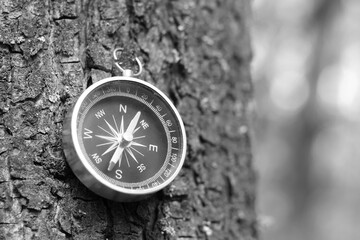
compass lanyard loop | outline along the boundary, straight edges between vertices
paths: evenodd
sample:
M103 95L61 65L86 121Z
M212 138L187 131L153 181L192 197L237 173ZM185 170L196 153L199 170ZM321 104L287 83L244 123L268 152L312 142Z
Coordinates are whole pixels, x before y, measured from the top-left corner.
M128 77L139 76L142 72L142 65L140 61L136 56L135 59L139 67L139 71L136 73L135 73L130 69L125 69L122 67L121 66L118 61L118 52L120 52L124 49L122 48L116 48L113 53L114 61L115 59L115 64L121 72L122 72L123 76Z

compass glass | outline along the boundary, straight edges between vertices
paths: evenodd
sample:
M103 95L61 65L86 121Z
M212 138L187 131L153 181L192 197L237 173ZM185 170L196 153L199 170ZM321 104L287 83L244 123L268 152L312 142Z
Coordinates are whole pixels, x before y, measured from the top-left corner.
M178 172L183 160L184 138L184 132L181 121L173 106L166 97L153 87L138 80L123 80L106 81L91 90L80 102L76 125L77 139L81 150L80 159L93 169L98 178L102 178L105 182L118 187L130 189L146 189L157 188L169 182Z

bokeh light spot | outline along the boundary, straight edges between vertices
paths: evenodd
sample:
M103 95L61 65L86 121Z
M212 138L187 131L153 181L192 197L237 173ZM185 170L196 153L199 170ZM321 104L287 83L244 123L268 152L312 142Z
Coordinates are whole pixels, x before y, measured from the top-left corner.
M301 75L295 72L291 71L286 71L279 74L281 75L274 78L270 87L270 96L272 101L276 107L280 110L288 112L293 113L300 110L309 98L309 86L305 78Z

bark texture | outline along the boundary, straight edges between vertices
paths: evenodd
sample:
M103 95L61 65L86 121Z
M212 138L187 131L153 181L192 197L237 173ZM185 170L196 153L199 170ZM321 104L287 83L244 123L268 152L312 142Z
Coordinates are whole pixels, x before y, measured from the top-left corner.
M249 132L249 117L251 108L252 88L249 72L249 63L251 56L248 28L249 4L246 0L215 1L211 0L183 1L82 0L52 1L0 0L0 11L0 239L217 239L257 239L254 205L255 197L255 175L252 169ZM123 64L129 67L137 66L128 58L137 55L146 66L141 78L159 87L173 100L184 120L188 137L188 151L184 166L180 174L168 188L143 201L135 203L119 203L106 200L97 196L84 187L72 173L65 160L62 150L62 124L65 113L76 100L78 95L90 84L103 78L119 74L113 64L112 52L115 47L126 48Z

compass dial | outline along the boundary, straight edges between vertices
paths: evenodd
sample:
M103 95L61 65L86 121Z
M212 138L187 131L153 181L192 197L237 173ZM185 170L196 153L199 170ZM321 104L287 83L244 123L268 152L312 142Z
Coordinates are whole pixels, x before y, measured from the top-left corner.
M121 200L149 194L161 189L170 183L178 173L184 161L186 144L186 138L183 124L177 111L169 99L155 87L143 81L129 77L114 77L99 81L86 90L80 97L76 104L69 120L71 126L67 135L64 130L64 137L72 144L66 144L65 154L70 165L81 181L91 189L101 195L114 200Z

